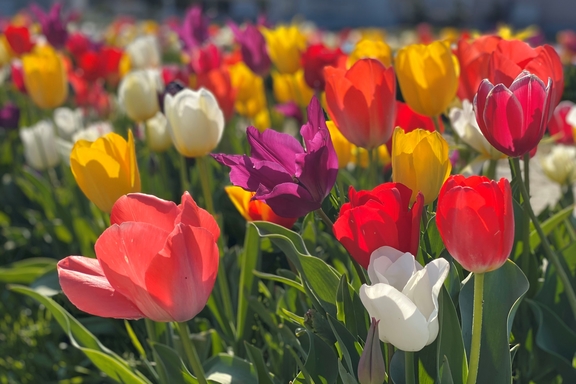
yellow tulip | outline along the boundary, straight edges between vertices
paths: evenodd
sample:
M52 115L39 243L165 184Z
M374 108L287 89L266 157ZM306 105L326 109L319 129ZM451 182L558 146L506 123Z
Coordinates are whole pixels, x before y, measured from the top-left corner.
M306 38L295 25L285 26L280 25L273 30L262 28L262 32L264 35L267 43L268 51L271 60L279 72L285 74L293 74L301 68L300 58L302 53L306 47Z
M449 158L449 151L448 144L438 132L430 132L419 128L406 134L403 129L398 127L394 132L392 146L392 177L394 182L402 183L412 189L411 203L415 201L418 191L422 192L425 204L429 204L436 199L443 184L450 174L452 168Z
M427 116L436 116L444 111L455 97L458 86L459 69L456 58L452 53L448 45L443 42L436 41L428 45L416 44L410 45L399 50L395 60L395 68L402 93L405 100L414 111Z
M255 127L261 132L271 127L271 121L270 114L267 109L263 109L253 117L252 122L254 126Z
M353 156L352 163L357 165L361 168L366 169L369 165L369 151L363 148L354 146L352 152ZM391 161L386 145L382 145L378 147L378 153L379 163L383 165L388 165Z
M128 141L114 133L109 133L93 142L81 140L74 145L70 158L71 169L77 183L80 188L86 196L90 200L100 209L105 212L110 212L116 200L127 193L140 192L141 185L135 151L134 139L131 131L129 131Z
M273 86L274 96L279 103L295 102L299 107L307 107L315 91L307 85L304 79L304 70L299 70L292 74L283 74L276 71L272 71Z
M352 158L352 151L355 146L348 141L342 134L336 126L333 121L326 121L326 124L329 131L334 148L337 154L338 160L339 168L344 168L351 162Z
M237 90L235 108L240 115L253 118L264 109L267 108L266 98L263 80L262 78L251 71L242 61L229 67L232 85Z
M68 93L68 85L63 60L51 46L47 45L37 45L31 53L23 55L22 59L22 63L24 82L29 95L34 103L41 108L48 109L57 107L64 103Z
M347 62L347 67L350 68L357 60L364 58L372 58L378 60L387 67L391 66L392 54L390 47L383 40L377 40L363 39L358 42L348 57Z

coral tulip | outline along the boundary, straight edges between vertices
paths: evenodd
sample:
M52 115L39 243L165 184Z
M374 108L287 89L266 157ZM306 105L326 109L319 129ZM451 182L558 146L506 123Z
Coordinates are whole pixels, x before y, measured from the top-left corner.
M419 128L406 134L401 128L396 128L393 138L392 147L392 177L394 182L404 184L412 190L411 201L415 201L418 191L424 195L424 204L431 204L437 197L441 187L450 174L452 166L450 161L448 144L438 132L430 132Z
M449 47L443 42L436 41L428 45L415 44L403 48L398 51L395 61L395 68L402 94L406 102L414 111L427 116L436 116L444 112L455 96L458 86L459 71L456 58L451 52Z
M323 91L325 87L324 68L331 66L337 66L339 61L343 57L343 53L339 48L331 49L321 44L315 44L308 47L308 48L302 55L302 62L304 70L304 78L309 87L317 91Z
M378 61L374 59L360 59L348 70L329 67L324 69L326 85L326 100L327 112L338 128L347 139L357 146L368 149L372 149L386 143L392 135L396 104L395 100L396 92L396 82L393 67L386 68Z
M336 239L340 241L354 259L366 269L368 266L372 252L383 246L390 246L401 251L417 254L420 236L420 223L423 206L423 195L419 193L414 204L410 207L412 192L408 187L399 183L384 183L369 191L357 191L351 186L349 190L349 202L343 205L333 228Z
M548 124L548 129L550 134L557 143L570 145L575 143L576 127L570 120L569 115L574 115L576 118L576 104L570 101L566 100L559 103L557 107L555 108L551 119Z
M233 204L241 215L248 221L265 221L277 224L287 228L291 228L297 220L297 218L288 218L277 215L274 212L267 204L262 201L252 199L255 193L247 191L238 186L226 186L225 190Z
M503 178L497 182L482 176L473 176L466 178L461 175L454 175L447 180L439 195L436 217L436 223L440 234L448 251L466 270L476 273L488 272L497 269L505 263L511 252L514 240L514 214L511 190L508 180Z
M273 30L263 28L262 31L267 41L268 51L269 55L274 65L279 72L283 74L293 74L301 68L301 55L306 47L306 37L301 33L296 25L286 26L282 25Z
M509 88L502 83L494 85L487 79L483 80L474 101L474 107L478 124L485 137L496 149L510 157L517 157L533 150L538 144L544 135L547 124L551 100L551 79L546 86L536 75L523 71L512 83Z
M115 202L123 195L134 192L140 192L141 185L135 150L134 139L131 131L128 131L128 141L114 133L110 133L93 142L82 140L77 141L74 146L70 158L71 170L78 185L85 195L100 209L105 212L110 212Z
M128 319L147 318L158 322L187 321L196 316L204 307L211 293L217 274L219 259L219 251L216 243L220 233L217 223L209 213L198 207L190 195L185 191L180 205L146 194L130 194L119 199L112 209L110 227L104 231L95 244L96 259L79 256L69 256L59 262L57 267L60 284L64 293L74 305L83 311L101 317Z
M60 106L65 100L68 94L68 87L66 74L63 61L53 48L47 45L39 45L34 48L33 52L22 57L22 67L26 89L33 102L41 108L48 109Z

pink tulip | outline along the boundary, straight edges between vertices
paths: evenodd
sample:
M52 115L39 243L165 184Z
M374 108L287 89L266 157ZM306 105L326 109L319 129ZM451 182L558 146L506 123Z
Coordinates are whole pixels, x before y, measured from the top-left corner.
M70 256L58 262L58 271L61 287L71 302L81 310L96 316L129 319L147 318L162 322L174 321L183 322L195 317L204 307L212 290L218 270L219 253L216 242L221 232L214 218L206 211L198 207L190 195L185 191L180 205L145 194L129 194L120 198L113 207L111 214L111 226L102 233L95 245L96 259L79 256Z

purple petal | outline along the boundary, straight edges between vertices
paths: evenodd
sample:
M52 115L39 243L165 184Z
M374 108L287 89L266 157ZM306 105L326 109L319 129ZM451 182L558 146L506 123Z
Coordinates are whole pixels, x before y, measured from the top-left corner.
M313 96L307 108L308 122L301 128L300 132L304 140L306 147L308 151L315 149L316 148L309 148L309 141L312 141L318 131L323 128L323 129L327 130L324 114L319 101L317 97Z
M300 183L308 190L314 201L320 204L329 193L335 183L338 171L338 167L337 160L334 167L329 166L330 160L330 152L329 148L325 146L319 150L309 153L296 155L297 176Z
M302 112L298 105L295 102L291 101L283 104L279 104L274 107L276 111L280 112L282 114L286 117L293 118L297 120L298 124L302 124L303 117Z
M257 160L271 161L281 165L290 175L294 175L296 171L295 158L296 154L304 153L304 150L299 142L293 137L288 134L278 132L271 129L268 129L261 133L255 127L247 127L247 139L251 147L251 157Z
M263 193L265 191L258 191L254 197L254 199L261 200L268 204L277 215L285 217L300 217L305 215L312 211L319 209L321 206L321 202L314 201L306 189L302 186L295 183L284 183L276 186L271 192Z

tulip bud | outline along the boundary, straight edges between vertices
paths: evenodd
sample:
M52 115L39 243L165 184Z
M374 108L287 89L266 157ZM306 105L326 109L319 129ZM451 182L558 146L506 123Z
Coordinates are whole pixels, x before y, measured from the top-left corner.
M384 360L380 343L378 325L380 321L372 318L365 345L358 364L358 379L360 384L379 384L384 383L386 374Z
M202 87L199 91L193 91L189 89L185 89L179 92L174 96L167 94L164 101L164 108L168 123L168 130L176 148L184 157L201 157L211 152L220 143L224 128L224 116L213 94Z
M21 129L19 133L24 147L24 154L27 164L31 167L39 171L54 167L59 163L60 159L57 151L54 128L51 122L43 120L31 127Z
M45 45L41 46L39 45L34 48L33 52L22 57L22 62L23 78L26 89L34 103L41 108L47 109L54 108L62 104L65 100L68 94L68 87L65 68L63 60L52 47Z
M137 70L128 73L121 81L118 92L120 104L123 106L128 116L133 120L137 122L144 121L152 117L159 111L159 107L157 93L162 90L162 82L159 71L153 70Z
M301 68L301 62L300 60L302 52L306 49L306 37L301 33L295 24L290 26L280 26L273 30L263 28L262 31L266 39L269 55L276 68L280 73L287 74L293 74Z
M168 128L168 122L166 118L162 113L158 112L154 117L146 121L146 133L147 143L151 150L155 152L163 152L172 146L172 140Z

